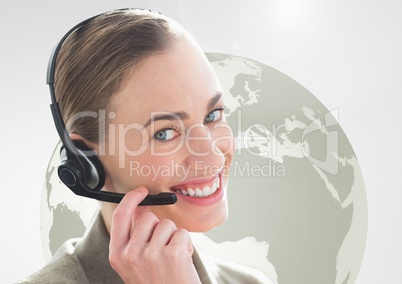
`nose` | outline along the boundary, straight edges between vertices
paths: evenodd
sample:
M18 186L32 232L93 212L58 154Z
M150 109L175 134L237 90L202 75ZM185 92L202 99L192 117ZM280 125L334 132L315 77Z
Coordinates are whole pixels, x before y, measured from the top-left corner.
M185 160L185 163L188 168L194 170L198 174L206 176L217 174L216 173L219 169L224 166L225 160L225 155L218 146L216 137L211 133L210 129L203 124L196 124L189 128L186 132L185 146L188 154Z

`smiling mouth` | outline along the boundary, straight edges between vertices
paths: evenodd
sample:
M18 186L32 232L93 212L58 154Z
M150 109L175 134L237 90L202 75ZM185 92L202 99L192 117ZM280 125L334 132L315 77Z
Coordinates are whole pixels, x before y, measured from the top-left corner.
M180 195L189 196L191 197L204 198L212 195L219 189L220 185L220 180L221 178L219 174L213 181L214 182L204 185L200 185L202 184L196 185L197 184L191 185L183 185L177 186L170 188L172 191Z

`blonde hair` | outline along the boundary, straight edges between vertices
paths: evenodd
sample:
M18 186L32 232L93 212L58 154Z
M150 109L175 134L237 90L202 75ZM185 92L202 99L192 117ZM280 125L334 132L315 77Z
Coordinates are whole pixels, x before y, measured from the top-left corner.
M183 37L186 32L179 25L170 19L158 13L154 12L134 9L125 11L106 13L95 18L88 23L76 29L65 41L58 55L55 74L55 93L64 121L68 122L75 114L86 112L98 112L102 110L109 111L111 96L119 91L127 75L141 62L153 54L167 49L173 41ZM91 142L99 143L99 118L83 116L70 125L66 123L69 131L80 135Z

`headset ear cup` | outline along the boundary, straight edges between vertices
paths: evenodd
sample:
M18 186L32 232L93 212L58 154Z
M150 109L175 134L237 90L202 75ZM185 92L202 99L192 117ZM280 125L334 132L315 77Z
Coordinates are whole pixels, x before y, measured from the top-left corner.
M83 182L84 180L82 173L78 167L74 164L67 160L63 160L58 168L58 174L60 179L63 183L69 187L74 187L78 184Z
M73 143L76 148L78 153L77 158L82 169L85 184L92 190L100 190L104 186L105 178L105 174L104 169L100 161L95 152L88 147L83 141L79 140L73 140Z
M58 171L59 178L62 182L75 192L78 191L86 191L90 190L97 191L103 187L105 182L105 174L104 169L100 161L94 152L82 141L78 140L74 140L73 143L74 147L70 148L63 146L60 151L61 162Z
M96 183L93 187L93 190L101 190L103 187L105 183L105 172L103 166L100 161L98 157L95 154L94 156L90 156L89 159L91 160L92 164L96 170L95 169L96 173L97 179L96 177L97 182Z

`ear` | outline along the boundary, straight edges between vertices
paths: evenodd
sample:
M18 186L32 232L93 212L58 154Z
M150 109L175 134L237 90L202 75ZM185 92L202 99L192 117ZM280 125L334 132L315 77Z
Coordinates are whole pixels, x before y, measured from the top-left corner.
M86 146L92 150L94 150L97 154L97 151L99 147L96 143L90 142L88 141L80 135L79 134L71 133L70 135L70 139L74 141L75 140L79 140L83 142Z

